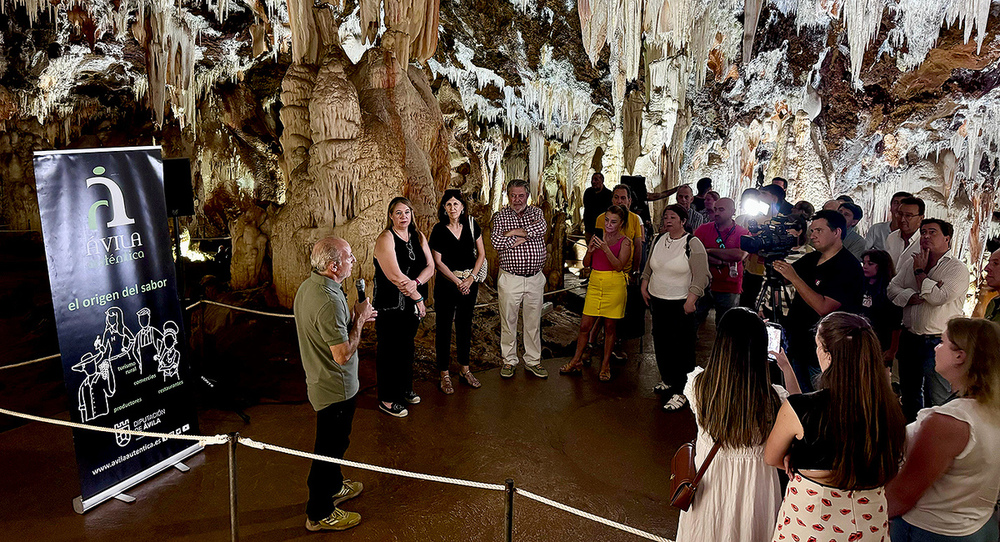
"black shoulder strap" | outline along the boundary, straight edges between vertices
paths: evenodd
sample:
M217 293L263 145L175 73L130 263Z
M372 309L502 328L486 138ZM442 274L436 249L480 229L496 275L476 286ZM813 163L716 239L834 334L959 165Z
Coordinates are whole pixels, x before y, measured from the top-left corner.
M691 251L690 247L692 235L688 234L686 239L685 248L685 252L687 259L688 257L689 260Z

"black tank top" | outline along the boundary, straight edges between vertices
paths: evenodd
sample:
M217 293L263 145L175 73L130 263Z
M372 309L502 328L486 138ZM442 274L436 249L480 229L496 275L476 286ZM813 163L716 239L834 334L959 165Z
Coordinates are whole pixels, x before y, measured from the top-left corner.
M388 231L392 234L397 265L402 273L411 280L416 279L427 266L427 261L420 242L419 234L411 230L410 241L404 242L390 227ZM404 295L387 277L382 270L377 258L375 258L375 280L372 306L378 311L399 310L414 310L415 301ZM421 284L417 289L423 297L427 297L427 284Z
M832 470L834 461L834 455L839 448L833 439L824 434L822 420L829 406L829 390L820 390L809 394L792 395L787 400L798 417L803 429L803 440L793 439L789 452L792 467L798 470Z

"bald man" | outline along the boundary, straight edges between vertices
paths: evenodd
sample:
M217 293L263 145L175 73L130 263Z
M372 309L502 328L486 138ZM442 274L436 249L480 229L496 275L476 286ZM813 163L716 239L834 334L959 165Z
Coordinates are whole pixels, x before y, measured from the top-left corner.
M985 281L987 285L995 291L1000 292L1000 248L992 253L986 266L985 270L986 274ZM994 322L1000 323L1000 294L991 300L988 305L984 317Z
M723 314L731 308L738 305L742 291L743 260L748 254L740 249L740 236L749 235L748 229L736 224L734 219L736 207L734 200L730 198L722 198L715 202L713 211L714 220L697 228L694 235L702 241L708 254L711 277L710 295L703 296L699 301L696 314L699 324L703 322L711 308L715 307L715 322L717 326Z

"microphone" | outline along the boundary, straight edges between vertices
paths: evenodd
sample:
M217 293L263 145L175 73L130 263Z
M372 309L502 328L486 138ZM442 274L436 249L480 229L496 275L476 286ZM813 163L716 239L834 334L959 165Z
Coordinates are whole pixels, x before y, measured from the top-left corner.
M365 289L366 285L364 279L358 279L355 284L357 289L358 299L357 298L358 303L363 303L366 299L366 294Z

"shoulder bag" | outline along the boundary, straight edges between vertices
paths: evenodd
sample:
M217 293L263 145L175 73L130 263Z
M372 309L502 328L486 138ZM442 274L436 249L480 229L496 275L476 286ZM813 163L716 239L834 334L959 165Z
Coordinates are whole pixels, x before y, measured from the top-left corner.
M670 482L671 490L671 497L670 504L676 508L685 511L689 509L695 495L699 482L719 449L721 442L717 440L701 467L696 472L695 465L695 441L682 444L672 457Z
M484 257L483 263L479 270L475 275L475 281L482 283L486 280L488 272L488 260ZM473 218L470 213L469 218L469 224L470 236L473 240L473 257L478 259L478 252L476 249Z

